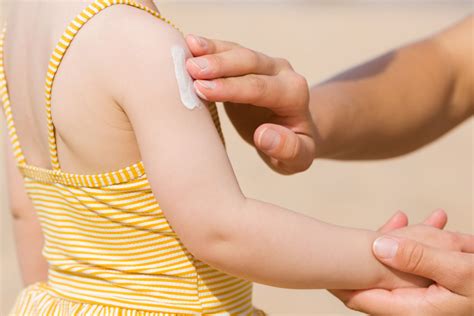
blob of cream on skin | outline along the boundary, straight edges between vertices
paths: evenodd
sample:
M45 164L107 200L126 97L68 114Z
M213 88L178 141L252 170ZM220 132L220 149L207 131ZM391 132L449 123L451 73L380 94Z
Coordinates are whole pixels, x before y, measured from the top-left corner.
M195 108L199 108L202 104L201 100L200 100L195 91L192 78L187 71L185 66L186 58L186 52L184 48L180 46L174 46L171 48L171 52L174 64L175 73L178 85L181 100L184 106L190 110L192 110Z

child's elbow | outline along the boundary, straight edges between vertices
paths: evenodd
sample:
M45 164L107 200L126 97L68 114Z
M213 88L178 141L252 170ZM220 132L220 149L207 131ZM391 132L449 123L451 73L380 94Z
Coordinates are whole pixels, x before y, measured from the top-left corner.
M176 227L176 231L183 244L194 257L202 261L212 265L221 265L230 252L238 252L238 243L241 224L238 219L238 210L231 210L225 207L225 211L219 211L213 210L212 215L206 212L201 212L207 216L200 216L200 221L188 220L186 227L182 226ZM216 211L220 214L215 214Z
M229 252L237 252L236 246L232 242L222 239L212 238L210 239L200 239L190 246L187 246L188 251L197 259L210 265L216 267L224 267L228 265L227 261L229 257Z

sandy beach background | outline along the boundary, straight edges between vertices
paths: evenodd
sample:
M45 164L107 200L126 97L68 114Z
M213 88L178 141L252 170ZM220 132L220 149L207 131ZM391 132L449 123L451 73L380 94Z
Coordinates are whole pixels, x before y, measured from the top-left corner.
M408 212L412 222L420 221L434 209L442 207L448 211L450 218L447 229L473 233L473 119L468 121L438 141L408 156L390 160L374 162L341 162L319 161L305 174L288 177L280 176L270 171L258 158L254 151L241 141L223 113L222 120L230 157L243 190L247 195L287 207L332 223L357 227L375 229L398 209ZM160 10L186 33L190 32L238 42L271 55L285 57L291 61L295 69L305 75L311 83L316 83L354 64L371 58L387 50L428 35L474 11L470 1L345 1L288 1L284 3L268 1L203 3L199 1L180 3L169 1L159 5ZM292 290L275 288L255 284L254 304L274 315L359 315L348 310L327 292L320 290ZM21 287L12 238L11 223L5 194L6 186L3 169L3 153L0 152L0 232L1 244L0 315L6 315Z

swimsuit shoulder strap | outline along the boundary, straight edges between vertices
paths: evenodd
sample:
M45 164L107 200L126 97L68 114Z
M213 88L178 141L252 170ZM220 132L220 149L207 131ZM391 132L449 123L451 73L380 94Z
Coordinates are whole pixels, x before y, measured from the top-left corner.
M151 14L176 28L170 21L163 17L157 12L132 0L96 0L88 6L71 21L62 35L59 41L54 49L49 62L46 77L45 87L46 109L48 132L49 149L52 168L56 171L60 171L61 169L58 157L56 135L51 110L51 99L54 79L63 58L75 37L82 27L84 25L93 17L103 10L114 5L128 5L145 11Z

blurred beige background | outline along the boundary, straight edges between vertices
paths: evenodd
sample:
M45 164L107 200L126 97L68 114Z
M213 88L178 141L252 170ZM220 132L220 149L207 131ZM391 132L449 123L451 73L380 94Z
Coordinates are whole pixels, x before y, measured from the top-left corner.
M260 161L254 151L241 141L223 113L222 119L230 156L241 185L247 195L282 205L332 223L374 229L398 209L405 210L416 223L436 208L445 208L451 217L447 229L473 233L473 123L472 119L438 141L415 153L405 157L386 161L347 163L319 161L305 174L289 177L275 175ZM185 33L192 32L207 36L235 41L272 55L285 57L313 84L347 67L405 43L427 35L446 26L474 10L469 2L447 1L443 3L426 1L374 2L329 2L309 1L289 4L252 2L225 4L192 2L188 3L174 3L169 1L159 6L163 14L174 21ZM255 285L255 304L273 315L356 315L324 291L310 290L291 290ZM7 206L3 168L0 168L1 268L0 315L5 315L21 287L12 238L11 221Z

